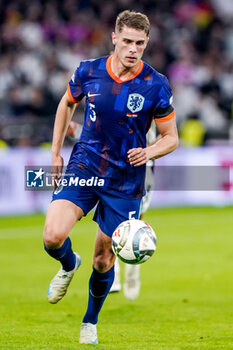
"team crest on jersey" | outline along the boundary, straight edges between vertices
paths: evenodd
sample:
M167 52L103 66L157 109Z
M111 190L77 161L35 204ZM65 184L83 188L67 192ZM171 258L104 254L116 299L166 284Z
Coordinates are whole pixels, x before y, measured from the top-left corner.
M128 98L127 107L132 113L135 113L142 110L144 103L145 98L141 95L137 93L132 93L134 94L130 94Z

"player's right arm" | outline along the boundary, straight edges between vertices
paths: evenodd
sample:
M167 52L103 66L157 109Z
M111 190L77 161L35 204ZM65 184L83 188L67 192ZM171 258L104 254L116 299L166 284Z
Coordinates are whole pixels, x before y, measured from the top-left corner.
M61 175L62 171L63 163L63 159L60 153L64 140L67 130L73 115L76 107L76 104L71 100L67 91L66 91L59 104L57 110L56 115L53 132L52 149L52 172L54 175L54 179L59 179Z

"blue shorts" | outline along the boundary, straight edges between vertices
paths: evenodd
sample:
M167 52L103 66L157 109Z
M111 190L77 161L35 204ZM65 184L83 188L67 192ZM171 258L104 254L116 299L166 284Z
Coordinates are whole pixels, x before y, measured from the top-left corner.
M94 221L97 222L101 230L107 235L111 237L117 226L122 222L131 218L139 219L140 211L141 198L137 199L131 198L128 199L114 196L109 194L102 190L100 190L98 186L78 186L72 185L68 187L60 186L53 192L53 196L52 200L65 199L71 201L82 209L85 216L92 209L96 206L95 212L93 218ZM76 174L77 177L77 171Z

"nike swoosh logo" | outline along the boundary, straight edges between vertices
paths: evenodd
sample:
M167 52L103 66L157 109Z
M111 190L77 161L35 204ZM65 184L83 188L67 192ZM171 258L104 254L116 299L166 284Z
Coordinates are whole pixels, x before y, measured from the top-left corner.
M99 94L93 94L89 92L88 93L88 97L92 97L97 96L102 94L97 93Z

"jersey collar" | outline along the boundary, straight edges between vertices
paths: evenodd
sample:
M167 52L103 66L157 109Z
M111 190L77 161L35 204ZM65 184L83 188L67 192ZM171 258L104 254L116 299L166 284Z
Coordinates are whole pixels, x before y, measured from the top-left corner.
M111 68L111 64L112 56L109 56L106 63L106 68L108 73L113 80L119 83L123 83L130 80L134 78L140 74L143 68L143 64L142 60L140 60L140 64L138 69L136 73L127 79L126 80L122 80L116 76L113 72Z

